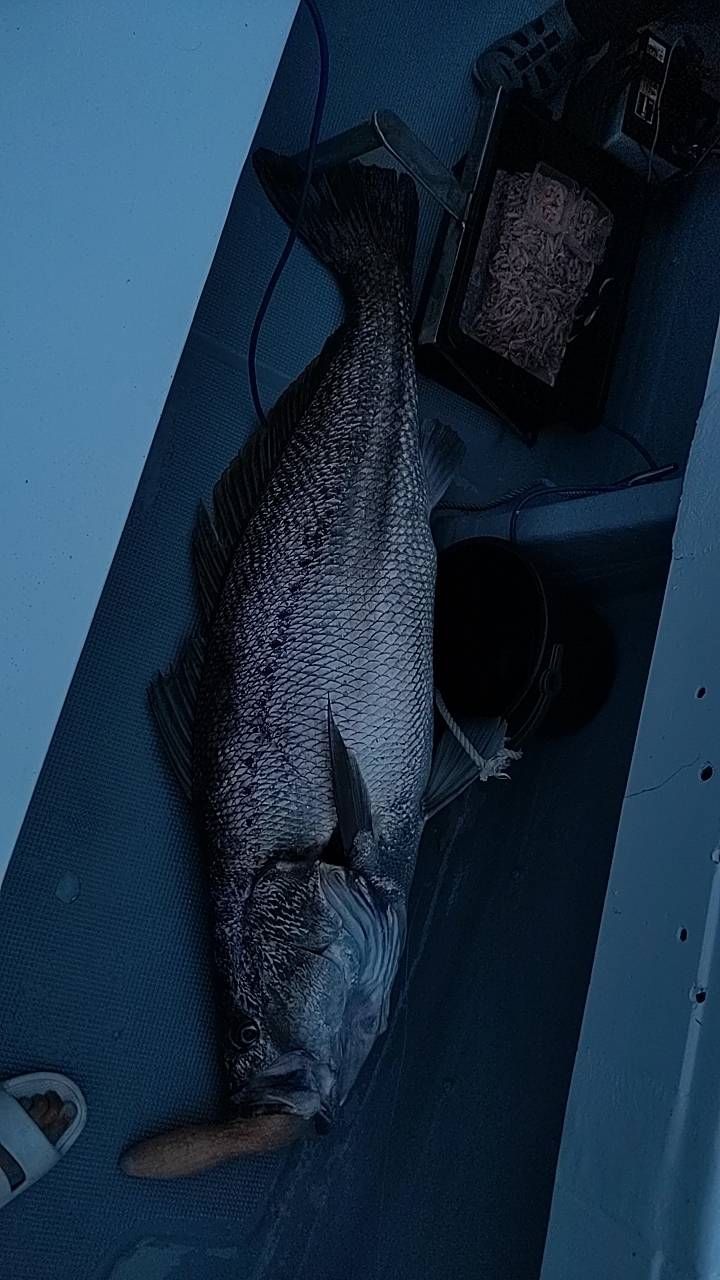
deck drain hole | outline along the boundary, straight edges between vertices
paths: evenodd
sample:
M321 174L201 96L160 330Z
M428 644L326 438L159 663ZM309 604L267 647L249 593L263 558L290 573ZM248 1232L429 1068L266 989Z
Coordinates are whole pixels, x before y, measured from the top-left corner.
M714 771L712 766L708 764L703 767L700 772L699 777L702 782L707 782L713 777Z
M686 927L681 927L678 931L677 937L679 941L683 943L688 940L688 931Z

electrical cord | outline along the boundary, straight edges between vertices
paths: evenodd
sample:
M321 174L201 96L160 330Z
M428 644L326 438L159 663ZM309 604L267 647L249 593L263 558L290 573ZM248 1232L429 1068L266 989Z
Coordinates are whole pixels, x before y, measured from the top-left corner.
M316 35L319 58L319 70L318 87L307 152L307 161L304 180L296 216L288 235L286 243L269 280L259 306L248 343L248 376L250 392L256 415L263 426L267 426L267 419L262 405L257 378L257 350L262 327L277 286L289 260L298 237L313 175L315 158L327 97L330 66L329 46L323 21L315 0L302 0L312 20Z
M509 539L513 544L517 543L517 527L520 514L528 506L542 496L549 501L569 501L586 497L593 497L625 490L670 477L678 472L676 463L666 466L635 474L613 483L606 485L585 488L581 487L571 488L545 489L543 496L536 490L530 491L517 502L511 513L509 532Z
M611 425L606 423L605 428L608 432L622 439L631 445L636 451L645 463L647 467L653 470L659 470L660 468L658 463L646 447L633 435L629 432L615 425Z
M551 489L555 491L551 481L545 480L538 480L520 493L510 493L485 503L458 502L442 501L435 510L452 512L463 514L482 514L508 507L514 497L524 498L531 493L542 492Z
M640 442L635 436L621 428L605 423L605 428L608 432L624 440L634 448L652 474L664 476L676 472L678 467L674 464L661 467L650 452ZM513 494L507 495L483 504L459 503L444 501L440 503L438 509L468 514L478 513L482 514L508 506ZM538 494L547 493L556 494L568 491L556 489L548 479L540 479L519 495L523 501ZM597 490L593 489L586 492L594 492Z
M676 463L661 467L652 467L646 471L635 473L618 481L606 485L565 487L556 487L546 480L537 481L519 495L507 495L484 504L443 502L439 505L438 510L463 514L483 514L509 507L515 496L516 500L510 511L509 540L517 544L517 528L520 514L529 506L542 502L569 501L616 492L669 478L677 473L679 469Z

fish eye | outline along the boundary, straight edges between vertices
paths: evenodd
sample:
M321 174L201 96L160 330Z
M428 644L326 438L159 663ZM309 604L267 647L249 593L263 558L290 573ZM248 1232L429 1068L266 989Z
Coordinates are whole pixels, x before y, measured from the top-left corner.
M260 1028L256 1021L247 1014L235 1014L231 1021L229 1031L229 1039L234 1048L240 1052L244 1051L256 1044L260 1038Z

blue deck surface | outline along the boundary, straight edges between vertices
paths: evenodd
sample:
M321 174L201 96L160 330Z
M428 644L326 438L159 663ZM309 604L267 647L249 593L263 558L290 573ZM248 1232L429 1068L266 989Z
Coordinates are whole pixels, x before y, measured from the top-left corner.
M0 85L0 117L9 124L2 141L3 198L0 205L3 275L0 296L0 389L3 455L0 483L4 538L0 569L0 721L13 729L0 735L0 882L7 867L119 541L221 232L241 165L249 151L299 0L191 0L73 1L41 8L32 0L16 0L0 8L0 38L4 67Z
M252 428L243 359L252 318L284 234L251 177L245 172L141 485L0 898L4 982L0 991L0 1074L53 1066L74 1075L87 1094L90 1116L86 1134L60 1169L2 1213L1 1272L14 1280L156 1279L215 1280L491 1277L531 1280L538 1274L567 1091L616 825L660 603L660 583L632 596L608 595L603 606L618 632L621 662L616 692L597 722L576 739L532 748L508 785L459 805L429 834L421 856L407 965L409 991L335 1133L310 1148L213 1172L196 1181L152 1185L130 1182L115 1169L118 1153L129 1141L166 1123L210 1116L220 1101L202 871L184 809L153 737L145 700L146 681L173 653L194 613L188 544L196 505ZM635 430L663 461L684 458L702 397L720 299L714 183L703 179L650 225L607 418ZM451 7L417 0L323 0L333 57L328 132L350 125L380 104L396 110L448 161L463 149L476 106L467 71L475 50L538 6L465 0ZM488 416L445 391L423 384L423 407L458 425L470 448L466 474L490 497L541 474L563 482L604 482L637 468L630 447L602 432L578 440L542 442L532 454ZM299 249L269 318L261 349L267 402L316 352L341 312L333 284ZM302 17L292 37L259 133L263 144L290 150L302 147L315 83L315 51ZM66 871L78 875L81 895L68 905L55 892ZM436 215L427 208L420 256L427 254Z

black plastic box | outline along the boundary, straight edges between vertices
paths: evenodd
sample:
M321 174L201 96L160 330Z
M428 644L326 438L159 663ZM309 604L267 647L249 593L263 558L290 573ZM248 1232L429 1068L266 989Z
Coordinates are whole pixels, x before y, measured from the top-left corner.
M489 407L531 444L542 430L560 426L586 432L599 424L607 394L615 348L625 313L627 295L637 258L646 201L645 184L608 155L576 139L555 121L545 118L521 99L502 94L482 107L470 151L458 171L462 187L472 195L465 224L445 218L424 290L418 329L418 360L422 370L459 392ZM587 188L612 213L613 227L603 258L575 324L571 341L554 385L550 385L467 335L460 319L497 172L533 173L539 163L572 178L579 188Z

